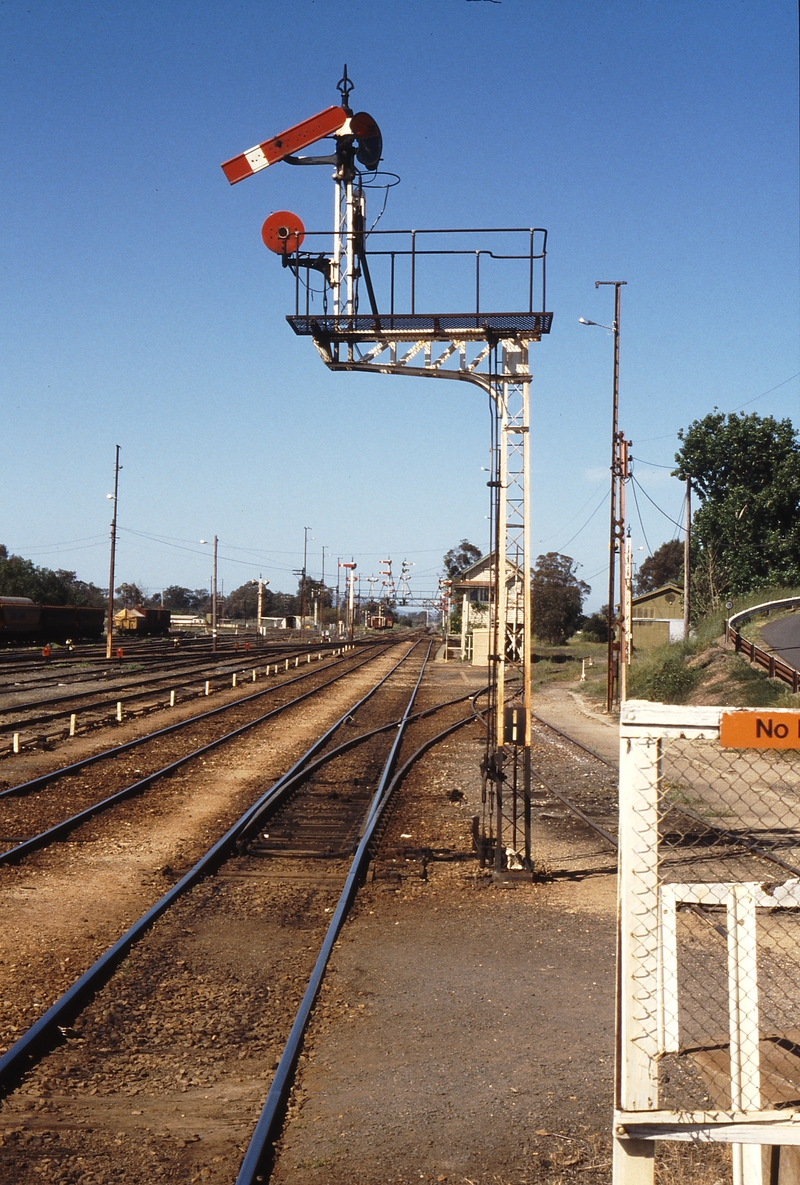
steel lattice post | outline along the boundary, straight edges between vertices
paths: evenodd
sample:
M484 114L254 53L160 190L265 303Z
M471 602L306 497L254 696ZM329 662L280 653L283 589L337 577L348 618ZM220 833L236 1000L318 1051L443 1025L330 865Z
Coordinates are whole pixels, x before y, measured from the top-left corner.
M503 345L501 367L492 380L497 432L497 447L493 485L496 553L492 669L492 715L487 772L493 791L494 862L497 873L507 868L532 869L530 822L531 673L530 503L529 378L526 346Z

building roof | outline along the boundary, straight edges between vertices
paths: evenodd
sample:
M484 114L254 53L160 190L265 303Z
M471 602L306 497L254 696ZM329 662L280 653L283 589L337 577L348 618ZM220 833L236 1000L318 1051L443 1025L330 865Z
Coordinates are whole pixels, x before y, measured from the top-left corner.
M452 583L452 588L463 592L476 588L490 588L492 583L495 560L495 554L490 554L482 557L464 569ZM520 570L517 565L508 563L507 566L509 574L509 583L519 578Z
M658 588L632 598L632 605L638 605L657 598L669 592L675 593L682 598L684 591L683 586L670 582Z

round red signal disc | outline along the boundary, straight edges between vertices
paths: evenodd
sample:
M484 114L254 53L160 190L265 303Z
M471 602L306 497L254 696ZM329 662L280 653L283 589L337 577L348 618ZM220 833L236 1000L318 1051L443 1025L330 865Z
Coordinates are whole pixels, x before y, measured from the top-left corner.
M288 211L279 211L272 214L264 221L261 232L263 242L268 249L279 255L292 254L297 252L304 239L304 225L298 216Z

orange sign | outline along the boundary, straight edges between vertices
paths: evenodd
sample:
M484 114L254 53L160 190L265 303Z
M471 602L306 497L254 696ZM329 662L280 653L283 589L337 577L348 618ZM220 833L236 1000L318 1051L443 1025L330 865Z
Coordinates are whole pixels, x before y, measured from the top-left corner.
M771 711L767 709L724 712L721 717L720 726L720 743L722 747L745 748L768 748L791 749L800 748L800 712L790 711Z

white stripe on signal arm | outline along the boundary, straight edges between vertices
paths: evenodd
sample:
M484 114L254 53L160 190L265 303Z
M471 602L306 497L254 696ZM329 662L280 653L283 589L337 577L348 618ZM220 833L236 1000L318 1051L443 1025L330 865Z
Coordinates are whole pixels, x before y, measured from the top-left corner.
M243 155L254 172L258 171L269 166L270 162L267 158L259 144L253 148L245 152Z

